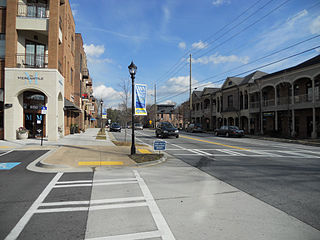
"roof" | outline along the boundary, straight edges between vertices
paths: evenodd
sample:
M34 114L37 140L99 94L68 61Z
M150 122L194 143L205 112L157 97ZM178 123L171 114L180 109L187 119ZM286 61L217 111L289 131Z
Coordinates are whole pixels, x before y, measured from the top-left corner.
M64 110L68 110L77 112L81 112L81 109L73 103L67 99L65 97L64 100Z
M279 75L283 73L286 73L303 68L310 66L315 65L320 63L320 54L316 56L295 66L279 71L269 74L263 76L258 79L261 80L271 77Z
M233 87L240 84L242 82L243 78L239 77L227 77L227 78L223 84L221 88L221 89L225 89L228 88Z
M193 91L193 93L192 94L199 98L202 96L203 91Z
M203 91L202 95L211 94L219 90L219 88L204 88Z
M256 71L244 77L241 83L239 84L242 85L249 83L253 83L255 79L261 78L261 77L269 74L261 71Z

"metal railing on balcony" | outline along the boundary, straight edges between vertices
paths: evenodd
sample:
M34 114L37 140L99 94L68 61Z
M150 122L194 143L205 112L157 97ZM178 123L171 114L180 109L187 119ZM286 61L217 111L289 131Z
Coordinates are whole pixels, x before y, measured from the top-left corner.
M18 3L17 14L17 16L21 17L40 18L49 18L49 9L48 4L38 3L26 3L28 4L22 3Z
M263 107L275 106L275 100L274 99L270 99L268 100L263 100L262 104L263 102L262 106L263 104Z
M20 68L47 68L48 66L48 55L46 54L28 54L24 53L22 54L17 54L17 67Z
M228 107L223 108L223 112L232 112L239 111L239 108L238 107L230 106Z
M278 97L277 100L277 105L287 105L292 103L291 98L292 100L291 96L286 96L288 97Z
M251 109L255 108L259 108L260 106L260 102L258 101L256 102L250 102L250 107Z
M298 95L294 96L294 102L295 104L304 103L312 102L313 100L313 95L311 94L305 94L301 95Z

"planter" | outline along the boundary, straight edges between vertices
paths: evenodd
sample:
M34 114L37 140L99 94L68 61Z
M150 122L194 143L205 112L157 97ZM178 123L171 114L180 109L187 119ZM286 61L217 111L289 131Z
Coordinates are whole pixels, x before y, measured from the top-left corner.
M17 132L17 139L28 139L28 132L20 133L22 132Z

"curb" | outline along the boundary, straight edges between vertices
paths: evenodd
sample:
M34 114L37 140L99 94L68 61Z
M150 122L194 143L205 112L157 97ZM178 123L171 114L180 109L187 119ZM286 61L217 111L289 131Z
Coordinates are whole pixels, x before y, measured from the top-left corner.
M167 157L165 153L164 155L161 159L153 161L141 163L137 163L133 166L140 167L146 167L150 166L157 165L166 161L167 161L168 158Z

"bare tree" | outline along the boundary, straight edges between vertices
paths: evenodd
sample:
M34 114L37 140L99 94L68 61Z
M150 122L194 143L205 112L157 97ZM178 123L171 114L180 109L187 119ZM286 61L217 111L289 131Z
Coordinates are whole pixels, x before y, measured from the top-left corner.
M120 104L120 108L122 111L122 124L125 128L125 142L126 140L126 128L130 117L130 113L128 107L128 102L130 97L131 83L130 79L128 78L123 78L121 82L119 84L122 94L121 93L122 103Z

